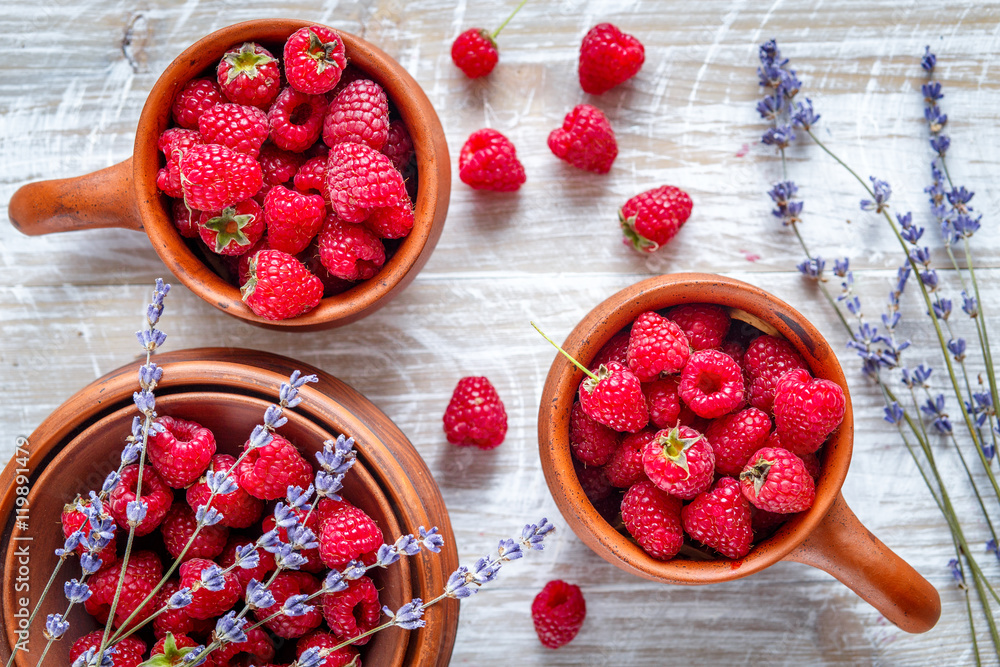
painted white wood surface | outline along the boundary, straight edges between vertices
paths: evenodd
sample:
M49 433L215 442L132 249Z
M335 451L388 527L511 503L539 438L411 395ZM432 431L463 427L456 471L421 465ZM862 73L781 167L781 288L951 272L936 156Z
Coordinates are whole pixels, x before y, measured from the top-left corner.
M449 61L450 42L462 29L496 26L515 3L446 0L343 2L107 0L5 1L0 11L0 221L12 192L30 180L80 175L127 158L141 106L157 75L183 48L213 29L251 17L286 16L315 20L366 36L398 59L423 85L442 118L453 156L471 131L490 125L513 139L529 178L518 195L477 194L455 180L448 222L435 254L412 286L378 314L342 329L316 334L280 334L238 324L175 283L164 322L170 350L211 344L268 349L320 366L364 392L406 431L435 473L449 507L463 560L473 559L527 521L548 514L561 529L546 552L511 565L492 589L464 603L454 665L513 663L528 665L780 664L877 665L972 664L964 604L945 565L953 553L948 532L897 436L882 420L879 398L862 377L833 315L793 269L800 257L788 231L773 223L764 191L781 172L772 152L758 143L756 44L775 36L823 117L818 131L865 176L875 173L892 181L897 210L911 209L926 224L927 144L923 124L918 59L926 43L937 51L952 139L952 176L978 193L974 202L987 217L975 244L993 332L1000 331L1000 236L997 232L1000 96L1000 4L965 1L944 3L890 2L575 0L530 2L500 36L501 62L489 79L469 82ZM939 626L922 637L903 634L829 576L802 565L782 563L749 579L707 588L667 587L636 579L607 565L582 545L560 518L539 469L535 431L538 400L553 351L527 324L531 318L562 338L584 313L613 292L646 276L682 270L710 271L745 279L787 300L814 320L841 353L856 402L857 440L844 494L864 524L939 587L945 608ZM133 334L153 279L166 272L142 234L110 229L29 239L0 223L0 458L76 389L136 357ZM851 254L867 313L876 316L901 257L886 228L857 210L858 186L811 145L794 148L789 167L806 201L804 236L827 257ZM457 450L445 442L439 418L459 376L488 375L505 401L511 423L506 443L491 453ZM654 257L641 257L621 245L615 211L630 195L665 182L687 188L696 203L692 219L670 246ZM636 80L595 99L580 92L575 71L579 41L590 25L610 20L645 43L648 60ZM573 170L550 155L544 139L572 106L586 100L606 111L618 135L620 154L610 175L601 177ZM531 599L547 580L559 577L584 587L589 619L575 642L553 653L538 645L528 614ZM940 362L912 293L901 332L915 340L909 363ZM967 516L975 515L967 485L949 468L957 503ZM969 519L977 545L985 540L983 527ZM986 569L1000 580L998 565L983 558Z

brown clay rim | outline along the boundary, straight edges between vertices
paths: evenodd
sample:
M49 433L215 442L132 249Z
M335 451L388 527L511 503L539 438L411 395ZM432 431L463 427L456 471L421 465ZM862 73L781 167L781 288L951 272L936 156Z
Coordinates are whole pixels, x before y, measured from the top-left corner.
M700 561L680 559L664 562L653 559L631 540L614 530L590 504L574 472L568 439L569 414L583 373L558 353L546 380L539 413L539 451L546 480L557 505L577 535L599 555L620 568L649 579L678 584L706 584L731 580L757 572L787 556L822 520L837 497L849 468L853 439L853 413L846 380L835 354L815 327L789 305L757 287L738 280L712 274L682 273L648 278L613 295L589 312L568 336L562 347L586 366L613 334L632 323L640 313L686 303L712 303L743 310L771 325L801 353L815 375L837 382L845 392L847 407L843 423L825 445L816 501L811 509L791 519L767 540L755 546L745 558L735 561L724 559Z
M218 309L267 328L311 330L343 325L360 318L380 306L411 281L427 261L442 232L450 195L450 161L443 128L431 103L417 82L389 55L357 36L337 29L344 41L349 62L370 74L384 88L407 126L415 147L419 178L414 228L376 276L339 295L327 297L311 312L279 323L258 317L242 302L239 289L227 283L190 250L171 222L169 211L154 182L160 162L156 139L169 126L171 102L184 84L218 62L226 50L245 41L282 43L296 30L316 23L289 19L265 19L237 23L212 33L186 49L167 67L150 92L139 119L134 148L133 173L137 211L154 248L168 268L191 290Z

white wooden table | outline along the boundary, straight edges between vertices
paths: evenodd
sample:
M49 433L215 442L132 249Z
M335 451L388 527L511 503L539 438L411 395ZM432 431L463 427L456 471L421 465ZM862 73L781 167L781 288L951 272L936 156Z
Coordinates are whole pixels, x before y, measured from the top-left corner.
M468 26L496 27L515 2L421 0L299 2L124 0L5 0L0 12L0 221L12 192L30 180L80 175L128 158L141 105L159 73L182 49L211 30L251 17L286 16L323 22L362 35L395 56L422 84L441 115L453 157L471 131L490 125L515 142L529 179L518 195L477 194L455 179L448 221L435 253L415 282L390 305L362 322L319 334L283 334L243 325L201 301L175 280L164 321L169 349L213 345L267 349L318 365L364 392L407 433L433 470L449 506L463 560L470 561L528 521L547 514L561 528L546 551L511 565L492 589L464 603L453 664L592 665L689 664L959 665L972 663L964 602L945 565L953 553L947 529L894 430L882 421L881 400L863 377L834 315L793 267L802 259L790 234L771 218L765 192L781 171L773 152L757 142L763 126L755 111L757 44L775 36L823 117L818 132L864 175L878 174L894 184L894 205L930 223L923 188L930 182L918 60L926 43L937 51L950 121L952 176L974 190L985 225L975 241L991 326L1000 338L1000 234L995 223L1000 195L1000 111L1000 4L963 1L940 3L774 1L576 0L530 2L500 36L501 62L489 79L469 82L449 61L450 41ZM864 523L939 588L944 605L940 624L924 636L905 635L825 573L797 564L781 563L749 579L706 588L669 587L639 580L606 564L581 544L558 514L539 468L536 437L537 402L554 351L527 324L534 319L557 339L609 294L649 275L682 270L717 272L750 281L788 301L813 320L841 353L856 404L856 451L843 494ZM116 229L28 238L0 223L0 458L52 410L86 383L136 357L134 332L154 278L168 275L143 235ZM901 256L886 227L858 210L859 187L812 145L793 148L789 168L806 202L802 234L827 258L850 254L868 315L876 319ZM505 444L490 453L454 449L445 440L439 419L459 376L488 375L505 401L511 425ZM695 199L694 216L668 248L643 258L621 244L615 211L630 195L665 182L681 186ZM576 54L586 29L610 20L646 44L647 62L634 81L597 99L582 94L576 79ZM579 172L552 157L544 140L571 107L586 100L604 109L617 133L621 152L610 175ZM528 613L533 595L553 577L581 584L589 606L586 624L576 641L554 653L539 646ZM913 292L907 294L903 333L914 340L908 363L941 363ZM976 516L967 487L951 465L947 470L961 512ZM970 517L969 529L979 547L986 531ZM985 555L980 562L1000 582L1000 566Z

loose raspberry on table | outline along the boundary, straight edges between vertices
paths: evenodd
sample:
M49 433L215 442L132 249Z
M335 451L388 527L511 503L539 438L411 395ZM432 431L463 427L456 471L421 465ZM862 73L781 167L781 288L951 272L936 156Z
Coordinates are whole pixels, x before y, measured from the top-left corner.
M616 362L610 362L605 366L601 366L595 374L596 378L588 376L582 380L579 390L579 399L586 414L596 421L615 430L633 433L645 427L649 419L648 413L640 381L629 368Z
M147 445L147 455L149 462L167 485L173 488L186 488L204 472L216 450L216 443L213 433L208 429L195 422L179 419L169 416L163 416L156 419L156 423L163 429L149 433Z
M384 264L386 258L384 245L377 235L365 225L346 222L331 213L326 218L318 238L319 257L322 264L332 276L351 281L366 280L374 276Z
M259 165L254 158L218 144L194 145L186 151L180 161L181 186L184 199L189 206L201 211L216 211L253 197L263 184L263 176Z
M730 476L739 475L752 454L763 446L771 431L771 421L767 414L757 408L749 407L737 413L721 417L711 421L704 434L711 443L716 456L716 471L720 474Z
M459 35L452 44L451 57L455 65L469 78L477 78L488 75L495 67L499 59L499 55L496 43L487 30L480 28L470 28Z
M321 599L323 616L332 633L342 641L354 638L378 626L381 615L381 605L377 588L370 578L363 576L358 579L348 582L348 587L344 591L324 594ZM363 645L369 642L370 636L354 641L353 645Z
M410 162L414 154L414 145L405 124L402 120L397 119L390 121L386 141L380 151L390 158L395 168L402 172Z
M162 564L158 555L151 551L137 550L132 552L126 566L121 592L113 621L114 627L121 627L150 595L162 577ZM84 604L86 611L101 623L106 624L122 572L123 561L119 559L112 566L101 569L87 580L91 594ZM155 611L151 598L133 618L128 627L131 628L143 621Z
M248 265L249 278L241 289L243 300L254 314L269 320L282 320L304 314L317 306L323 295L323 284L316 276L309 272L301 262L293 256L277 250L263 250L256 253ZM283 491L276 497L285 495Z
M643 452L643 465L646 476L659 488L680 499L691 499L709 488L712 484L715 468L715 458L712 446L705 436L689 427L681 425L668 430L664 429L656 433L654 437L646 442Z
M805 369L806 365L801 356L786 339L769 335L761 335L752 341L747 348L743 358L743 367L749 381L749 401L752 406L771 413L775 389L778 381L787 371L798 368Z
M619 212L619 220L624 236L623 243L641 252L652 253L668 243L677 233L690 216L693 206L691 199L687 193L674 186L665 185L636 195L628 200Z
M362 143L378 151L382 149L388 137L389 121L388 99L382 87L371 79L359 79L345 86L330 103L323 124L322 134L324 143L329 146L347 142Z
M618 148L614 132L604 113L592 105L582 104L577 106L566 115L562 127L552 131L548 138L548 145L553 154L577 168L600 174L608 173L618 153Z
M739 476L742 494L757 508L771 512L786 514L803 511L811 507L815 499L815 483L801 459L787 449L764 447L756 452L750 459Z
M627 488L642 480L648 480L645 471L643 461L643 452L647 444L655 438L657 431L647 428L633 434L627 434L622 440L620 446L612 456L603 469L610 483L614 486L620 488Z
M713 304L687 304L673 308L667 313L667 317L678 324L685 333L692 349L696 351L705 349L720 348L730 328L731 319L728 313L723 307Z
M194 558L179 566L180 586L191 589L192 602L183 608L187 615L195 619L208 619L220 616L233 607L242 595L242 590L239 580L234 572L219 574L224 580L224 584L220 590L214 591L201 584L202 572L209 568L216 567L220 573L224 571L210 560Z
M534 599L531 608L532 618L537 635L542 644L548 648L556 649L570 642L579 632L584 622L586 614L585 600L579 587L561 580L554 580L547 583Z
M127 637L114 643L114 667L136 667L144 661L146 646L143 641L135 637ZM103 629L99 629L82 636L73 643L69 652L69 660L72 665L83 653L92 648L97 652L103 644L105 633Z
M253 199L247 199L217 211L205 211L200 214L198 221L199 236L212 252L222 255L235 256L244 254L263 237L265 229L265 217L261 206Z
M230 102L262 108L268 107L280 91L281 74L277 61L269 51L260 45L250 41L226 51L217 68L217 81L223 93Z
M443 416L444 431L449 442L459 446L475 446L484 450L492 449L503 443L507 430L507 416L503 403L495 389L487 377L461 377L455 388Z
M213 107L226 101L218 84L214 79L206 78L198 78L187 82L174 99L172 107L172 115L177 126L197 131L199 119L204 112Z
M288 488L294 486L306 489L312 481L313 470L309 463L292 443L280 435L274 433L269 444L249 450L239 464L236 473L239 486L257 499L272 500L285 497ZM262 254L279 251L266 251ZM248 440L244 447L250 445Z
M383 542L383 535L381 530L371 517L359 508L346 507L326 518L319 534L320 557L326 566L334 569L342 567L352 560L358 559L377 550Z
M682 399L698 416L711 419L727 414L739 408L744 402L744 380L741 368L729 355L717 350L701 350L693 353L681 373L679 392Z
M682 501L660 489L652 481L644 480L633 485L626 493L622 501L621 510L622 519L627 529L647 554L655 559L664 561L672 559L679 551L683 544L684 536L681 523L681 513Z
M680 372L687 364L690 353L690 347L685 334L677 324L654 311L648 311L639 315L633 323L626 355L629 368L641 381L648 382L657 379L662 374L672 374Z
M661 429L670 427L677 424L680 418L682 406L679 394L679 386L680 378L676 374L641 385L646 401L651 423Z
M638 39L631 35L624 33L611 23L602 23L592 27L585 36L581 45L578 68L578 74L581 87L587 93L599 95L622 83L638 73L644 62L644 47Z
M842 422L846 408L844 390L831 380L812 378L806 369L793 369L784 374L776 384L773 406L776 429L783 447L799 456L816 452L828 437Z
M459 176L461 181L474 189L504 192L517 191L526 179L523 166L517 157L513 143L498 131L488 128L476 131L470 136L461 149L459 157Z
M146 504L145 516L135 528L135 536L147 535L157 528L173 501L173 492L151 466L146 465L142 470L141 500ZM123 469L118 483L109 495L107 503L107 508L120 528L128 531L129 527L127 515L128 504L137 499L139 476L139 464L131 464Z
M269 247L293 255L303 251L319 231L326 216L326 207L322 197L318 195L306 195L289 189L281 185L276 185L267 194L263 208L264 218L267 224L268 242Z
M308 595L316 592L320 587L320 581L309 573L296 571L286 571L278 574L268 589L275 599L275 604L266 608L254 609L254 615L260 620L266 619L280 610L287 599L294 595ZM320 605L311 604L312 609L301 616L292 616L282 613L265 622L265 626L278 636L287 639L300 637L319 626L323 621Z
M296 644L296 656L301 657L304 652L311 648L330 649L340 645L344 641L331 634L317 630L301 638ZM359 652L352 646L345 646L329 653L318 663L316 667L359 667Z
M291 87L286 87L279 94L269 109L267 114L270 130L270 139L279 148L298 153L306 150L318 140L322 133L324 120L329 104L323 95L311 95L300 92Z
M87 516L76 507L76 502L85 508L89 508L93 502L78 497L75 503L65 505L60 518L64 538L69 538L74 532L81 531L89 541L93 527ZM106 544L96 555L102 562L101 568L106 567L116 561L117 557L116 547L117 543L116 528L113 523L107 536L109 540ZM88 550L83 543L77 545L75 552L82 555ZM109 519L113 519L110 514L104 514L103 519L98 522ZM108 509L105 504L103 512L107 513Z
M231 479L238 484L234 491L224 494L216 494L209 505L223 515L218 525L232 528L248 528L259 520L263 512L264 502L248 494L238 483L236 471L231 470L237 461L233 456L222 454L213 456L205 472L229 471ZM186 501L193 512L199 507L208 503L211 492L208 487L206 477L202 476L186 490Z
M601 466L607 463L615 452L619 448L621 437L618 432L594 420L585 413L581 403L577 400L571 409L570 422L570 447L573 455L576 459L589 466Z
M175 559L180 559L182 563L195 558L211 560L217 557L225 547L229 532L228 528L220 525L203 526L198 531L198 522L191 508L184 502L175 502L168 511L160 525L160 530L167 552ZM197 529L197 537L187 545ZM188 549L181 560L181 554Z
M203 113L198 122L198 129L205 143L224 145L236 151L256 158L269 133L268 115L257 107L228 103L216 105Z
M398 206L407 196L405 184L401 175L394 167L388 157L364 144L354 143L340 143L330 148L326 170L327 185L332 204L338 216L347 222L357 223L365 220L373 209Z
M291 87L305 94L320 95L333 89L338 83L347 64L344 41L336 31L321 25L314 25L306 28L301 28L291 35L285 43L283 51L285 74Z
M276 569L276 564L273 554L260 547L255 549L258 555L258 566L251 568L237 567L233 570L236 574L244 594L247 586L251 580L255 579L259 582L266 582L265 577ZM228 568L235 564L238 548L254 544L257 540L244 536L232 535L228 540L218 560L221 567Z
M717 481L712 489L701 494L680 510L683 529L689 536L725 556L734 559L741 558L749 553L753 537L750 504L740 491L740 484L734 478L724 477Z

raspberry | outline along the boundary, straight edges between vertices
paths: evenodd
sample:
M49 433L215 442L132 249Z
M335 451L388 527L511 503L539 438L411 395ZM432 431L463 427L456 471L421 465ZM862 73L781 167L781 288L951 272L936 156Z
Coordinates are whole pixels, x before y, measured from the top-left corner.
M781 514L787 514L803 511L811 507L815 499L815 484L801 459L791 452L783 448L764 447L757 451L750 459L739 476L742 493L753 505L760 509Z
M612 429L595 421L584 412L582 404L578 401L573 404L570 417L570 447L573 455L576 459L589 466L602 466L608 462L619 447L620 441L620 435Z
M212 499L211 506L223 515L219 525L231 528L247 528L258 521L263 511L264 502L248 494L243 488L237 486L236 490L226 494L218 494ZM186 499L189 506L193 511L197 511L198 507L207 503L211 494L206 479L203 475L186 490ZM231 471L236 460L233 456L222 454L213 456L205 472L224 471ZM232 473L230 477L235 479L236 475Z
M274 658L275 654L274 642L264 630L258 627L246 631L246 640L241 642L226 643L212 652L209 657L208 663L217 667L226 667L243 663L233 659L240 654L247 654L253 658L253 663L265 663ZM214 640L216 636L214 631L210 640Z
M261 146L268 137L269 128L267 115L257 107L227 103L217 105L203 113L198 122L199 132L206 143L224 145L236 151L257 158Z
M682 399L697 415L709 419L719 417L735 410L744 402L744 381L741 369L732 357L718 350L701 350L693 353L681 373L679 392Z
M773 404L775 388L778 381L787 371L798 368L806 369L805 361L786 339L768 335L761 335L748 345L743 358L743 366L749 381L749 402L752 406L770 413Z
M285 74L291 87L303 93L314 95L320 95L333 89L341 79L341 75L347 64L344 42L337 32L324 26L314 25L307 28L301 28L291 35L285 43L283 50Z
M132 552L126 566L121 592L113 621L114 626L119 627L137 610L145 599L150 595L162 576L162 564L155 552L138 550ZM121 575L123 561L119 559L116 563L93 574L87 582L92 595L84 602L86 611L97 619L102 624L107 622ZM152 598L135 616L128 627L133 627L155 611Z
M784 448L800 456L817 451L829 435L840 425L845 413L845 397L842 387L829 380L812 378L807 370L793 369L784 374L777 383L773 405L777 433Z
M293 444L278 434L274 434L271 441L266 445L252 449L244 456L237 469L237 480L240 486L254 497L266 500L271 500L285 497L288 487L293 486L307 488L312 481L313 471L310 465ZM265 251L263 254L278 251Z
M751 455L763 446L771 430L771 421L767 414L760 410L751 407L734 414L721 417L711 422L704 433L712 445L716 459L716 470L719 475L737 476L746 464Z
M321 95L312 95L300 92L290 86L281 91L268 111L267 115L269 123L271 141L281 149L296 152L304 151L315 143L322 133L324 120L328 107L326 99Z
M141 536L151 533L160 523L173 501L173 493L152 467L144 465L142 473L141 499L147 504L145 516L135 529L135 536ZM118 483L109 496L106 506L120 528L128 531L127 507L129 503L136 500L139 472L139 464L132 464L123 469Z
M672 309L668 312L667 317L678 324L685 333L692 349L696 351L705 349L720 348L729 330L731 320L729 315L724 308L713 304L687 304Z
M226 257L231 261L235 260L231 267L237 279L237 286L241 286L246 284L250 277L250 261L255 257L258 252L271 249L268 243L268 239L265 234L245 252L242 255Z
M307 269L321 280L324 288L324 296L331 296L342 293L350 289L356 283L332 275L322 263L317 237L304 252L297 256L299 260L303 262Z
M194 422L164 416L156 419L156 423L164 430L153 432L148 436L147 455L149 462L167 485L173 488L183 488L188 486L202 474L216 450L215 438L211 431Z
M633 36L622 32L615 26L609 23L603 23L592 27L585 36L581 44L578 71L581 88L587 93L599 95L622 83L638 73L644 61L644 48L640 41Z
M354 507L345 507L340 511L328 517L322 526L319 536L320 557L326 566L334 569L343 567L349 562L378 549L383 542L383 534L377 524L363 511Z
M264 216L267 226L269 247L294 255L304 250L319 231L326 213L325 204L322 197L317 195L305 195L289 189L281 185L276 185L267 194L264 205Z
M325 516L321 517L319 512L315 511L307 515L306 511L294 509L292 511L301 526L303 524L316 535L320 534L322 521ZM300 569L314 574L323 571L324 567L321 560L318 547L301 550L300 553L307 561ZM287 527L278 527L273 512L264 517L261 528L265 533L277 529L277 535L284 544L289 542Z
M136 667L143 662L146 649L145 643L136 637L127 637L114 644L113 663L115 667ZM87 634L75 641L70 649L69 656L70 664L74 664L78 657L92 648L97 652L100 648L104 640L104 630L100 629Z
M265 228L265 216L259 204L254 199L247 199L217 211L206 211L201 213L198 220L199 236L211 251L217 254L234 256L246 253L263 235Z
M380 85L369 79L360 79L350 83L339 92L330 104L323 122L322 134L324 143L329 146L347 142L362 143L376 150L381 150L387 139L389 123L388 115L389 111L386 94Z
M254 158L217 144L195 145L186 151L180 161L181 184L184 199L190 207L203 211L216 211L250 198L260 189L263 183L260 166Z
M612 127L603 113L595 107L585 104L577 106L565 116L562 127L552 131L548 138L548 145L553 154L577 168L600 174L608 173L618 153L618 147Z
M589 367L591 371L595 372L601 364L607 365L608 362L614 361L622 365L627 365L627 351L630 334L630 330L622 330L617 333L606 343L602 347L595 356Z
M620 488L628 488L640 481L647 480L643 463L643 452L647 444L655 438L657 432L651 429L645 429L636 433L626 435L617 449L603 469L610 483L614 486Z
M498 131L486 128L474 132L463 145L459 157L459 176L461 181L475 189L506 192L518 190L526 179L524 168L518 159L513 143Z
M689 344L685 334L677 324L653 311L648 311L639 315L635 320L632 327L627 352L628 368L642 381L647 382L656 379L662 374L673 374L681 371L687 362L690 354Z
M234 572L229 572L221 575L224 580L224 585L219 591L213 591L201 584L201 578L202 572L211 567L218 567L214 562L196 557L180 565L179 571L181 587L191 588L192 602L183 608L190 617L196 619L208 619L222 615L234 606L241 596L242 591L239 580Z
M363 576L356 580L348 582L347 589L334 593L327 593L322 596L322 607L324 619L334 635L342 641L355 637L366 632L379 625L381 614L381 606L377 589L370 578ZM367 644L369 636L352 643L356 645Z
M761 510L751 505L751 524L754 536L758 543L775 532L777 529L789 519L791 515L774 513Z
M323 197L324 201L329 203L330 199L326 176L327 156L308 159L296 172L293 180L295 189L305 194L318 193Z
M181 649L201 646L198 642L183 634L179 634L171 633L170 635L159 638L153 646L150 652L150 658L156 658L158 656L164 656L164 658L171 667L180 667L184 664ZM216 653L213 651L209 658L209 662L203 663L207 665L216 658ZM119 665L116 659L115 666ZM159 662L157 664L164 664Z
M251 580L255 579L260 582L266 582L265 577L276 569L276 563L273 555L262 548L255 548L259 558L257 567L251 568L238 567L234 569L244 594L247 586ZM247 537L231 536L225 546L218 560L219 565L227 569L236 563L236 552L238 547L244 547L256 541Z
M671 240L690 216L693 205L687 193L673 186L666 185L639 194L628 200L619 212L619 220L624 236L623 242L641 252L651 253L657 250Z
M477 78L488 75L495 67L499 59L499 55L496 43L487 30L480 28L470 28L459 35L452 44L451 57L455 65L469 78Z
M60 517L64 539L68 537L77 531L82 531L85 538L90 539L90 534L93 529L91 522L76 506L77 502L86 509L93 503L89 500L84 500L78 497L76 503L65 505ZM102 568L114 563L117 558L115 528L113 523L110 528L110 539L106 544L96 555L102 562ZM85 545L79 543L74 551L81 555L87 551ZM104 519L113 518L107 513L108 509L104 505Z
M397 119L390 122L386 140L381 149L382 153L389 157L396 169L402 172L410 162L414 154L414 146L405 124L401 120Z
M198 527L197 519L189 506L183 502L176 502L168 511L160 525L160 529L166 549L174 559L178 559ZM221 553L228 538L228 528L218 525L202 526L197 536L187 549L181 562L185 562L194 558L212 560Z
M157 172L157 187L167 195L176 199L183 198L183 191L180 168L180 162L184 155L191 147L205 143L198 131L176 128L167 128L158 140L158 149L164 153L166 165Z
M669 560L677 554L683 544L684 536L681 524L681 500L664 492L648 479L634 484L626 493L622 501L621 510L622 519L627 529L647 554L655 559L663 561Z
M268 588L275 599L275 604L266 608L255 609L254 613L259 620L264 620L279 611L286 600L293 595L312 594L320 588L320 582L308 573L296 571L280 572ZM300 637L319 626L324 621L319 606L311 605L312 609L301 616L292 616L282 613L267 621L264 625L278 636L287 639Z
M806 453L800 456L807 471L813 479L814 481L818 481L821 471L822 465L816 452L811 453Z
M380 238L387 239L403 238L409 234L414 224L414 213L409 199L401 199L399 205L392 207L374 209L364 223L368 228Z
M329 633L319 631L315 631L299 639L296 645L296 656L301 657L304 652L311 648L324 649L332 649L341 644L342 640ZM318 667L351 667L356 665L360 667L359 655L357 650L351 646L345 646L328 654L319 662L314 664Z
M227 51L222 58L217 68L217 81L228 101L244 105L265 108L273 101L279 92L281 75L277 61L268 50L258 44L248 42Z
M656 486L676 497L683 499L693 498L708 489L712 484L715 467L715 458L712 446L702 434L686 426L676 426L672 429L659 431L653 438L646 442L643 452L643 464L645 473Z
M749 553L753 536L751 521L750 504L740 491L740 485L736 480L729 477L722 477L711 490L701 494L681 510L681 518L684 531L694 539L711 548L728 558L737 559Z
M673 375L662 379L643 384L642 388L646 401L651 423L661 429L670 427L678 423L682 407L679 394L679 376Z
M742 367L745 353L745 349L742 344L737 341L729 340L722 343L718 348L730 356Z
M548 648L555 649L568 643L577 635L583 624L586 614L585 600L579 587L560 580L554 580L547 583L534 599L531 608L532 618L536 632L542 644Z
M449 442L459 446L475 446L484 450L492 449L503 443L507 430L507 416L503 403L492 384L486 377L463 377L457 383L443 417L444 431Z
M327 184L332 204L338 216L348 222L358 223L368 217L372 209L397 206L407 196L404 182L401 175L393 166L389 158L364 144L354 143L342 143L331 147L326 168Z
M222 92L215 80L208 78L200 78L192 80L185 84L174 100L172 107L172 114L175 122L179 127L193 130L198 128L198 120L203 113L216 105L225 102Z
M604 471L603 467L588 466L576 460L574 462L574 470L587 498L593 503L596 503L603 500L611 495L612 487Z
M276 250L264 250L256 253L248 265L249 277L241 288L243 300L255 314L269 320L281 320L298 316L315 308L319 303L323 294L323 284L318 278L309 272L299 260L289 254ZM274 497L280 497L284 495L283 491Z
M601 366L593 377L585 377L580 385L579 398L585 413L596 421L618 431L635 432L645 427L648 422L648 412L639 379L626 367L616 362L610 362L605 366Z
M154 636L159 639L165 637L168 632L177 636L199 634L206 632L214 625L209 619L193 619L186 612L184 607L177 609L168 609L157 616L153 621ZM155 610L164 609L170 599L181 587L180 581L177 577L167 580L153 598L151 609Z
M304 155L280 148L270 143L266 143L262 146L258 160L262 172L264 184L272 186L289 183L306 160Z
M171 202L172 220L175 227L183 238L195 238L199 236L198 219L200 216L200 212L188 208L182 199L176 198ZM181 192L178 196L182 196Z
M380 239L366 226L343 221L334 214L329 214L324 223L318 239L320 261L332 276L351 281L366 280L375 275L385 262L385 249Z

